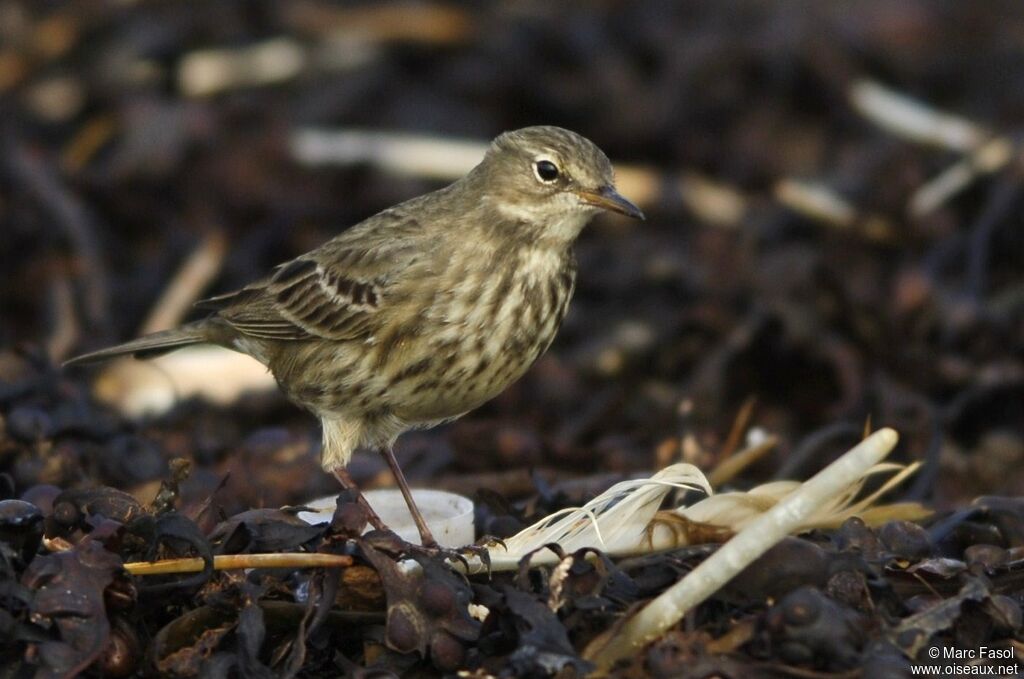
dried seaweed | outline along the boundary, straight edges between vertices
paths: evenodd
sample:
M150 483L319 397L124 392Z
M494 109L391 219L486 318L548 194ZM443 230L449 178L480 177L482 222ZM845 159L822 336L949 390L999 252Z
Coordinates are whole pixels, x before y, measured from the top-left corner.
M420 676L456 672L517 676L584 674L583 650L711 557L732 530L679 520L692 546L622 560L589 550L540 552L518 573L459 575L425 555L398 567L390 535L360 537L366 516L346 495L329 525L305 526L291 509L339 489L319 468L313 420L284 402L263 367L219 353L179 354L93 373L56 368L65 357L180 319L194 296L237 288L372 213L435 187L466 168L494 133L528 124L553 123L579 130L610 152L623 188L651 217L642 228L599 219L578 243L579 288L555 345L517 385L459 422L402 438L397 452L411 481L477 496L477 535L509 536L567 507L580 507L610 487L680 462L699 467L720 491L745 492L776 479L807 479L862 437L866 421L902 434L892 461L919 470L889 490L888 501L922 503L934 515L836 516L782 542L657 639L614 667L621 676L905 676L930 647L1021 649L1024 581L1024 244L1020 222L1023 8L1013 2L715 3L392 3L268 2L55 4L13 0L0 6L0 438L0 666L5 676ZM306 556L275 567L216 569L214 559L266 553ZM362 488L390 482L375 456L356 454L349 471ZM120 567L154 560L177 572L134 576ZM677 494L672 508L698 499ZM882 487L868 478L863 497Z

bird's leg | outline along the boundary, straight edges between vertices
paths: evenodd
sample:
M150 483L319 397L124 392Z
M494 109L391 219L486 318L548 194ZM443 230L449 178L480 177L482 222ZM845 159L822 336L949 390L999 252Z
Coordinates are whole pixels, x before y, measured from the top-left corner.
M490 572L490 554L486 547L475 545L466 546L456 550L441 547L434 537L413 498L410 488L390 446L379 449L381 454L388 464L410 511L421 537L421 546L407 545L410 552L421 551L434 556L440 556L447 560L461 562L468 573L471 569L470 564L467 560L466 555L477 557Z
M367 515L367 520L375 529L383 531L389 530L380 517L370 505L358 487L345 467L338 467L333 470L333 474L345 490L354 490L356 495L356 502L363 508Z
M380 448L380 452L389 466L410 511L421 537L422 546L435 549L438 545L414 500L408 484L390 446Z

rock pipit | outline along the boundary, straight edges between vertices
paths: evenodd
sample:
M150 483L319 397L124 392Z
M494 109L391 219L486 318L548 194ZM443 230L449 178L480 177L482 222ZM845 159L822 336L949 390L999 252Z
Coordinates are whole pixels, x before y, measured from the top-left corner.
M584 226L601 209L642 219L642 211L615 191L611 162L597 146L573 131L540 125L497 136L481 163L454 184L385 210L348 229L320 247L275 268L269 276L239 290L198 303L213 313L202 320L73 359L70 363L94 361L124 354L146 357L191 344L212 343L251 355L268 367L289 398L319 416L323 429L322 465L348 487L353 486L345 468L356 446L374 447L384 456L409 506L425 546L436 546L394 457L391 446L402 432L455 419L494 397L524 373L549 346L565 314L575 283L576 265L571 247ZM382 527L371 511L371 522Z

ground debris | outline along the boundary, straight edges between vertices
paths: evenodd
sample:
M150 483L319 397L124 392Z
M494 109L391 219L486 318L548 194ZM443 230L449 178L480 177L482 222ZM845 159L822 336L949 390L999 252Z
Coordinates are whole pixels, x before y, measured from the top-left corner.
M412 484L475 495L477 535L507 537L560 509L583 504L615 483L681 462L723 471L722 492L810 476L877 426L901 431L894 461L922 465L886 499L922 503L935 513L922 521L850 519L784 540L670 630L614 669L630 677L903 677L933 649L1022 648L1024 613L1024 229L1020 229L1024 5L1010 2L716 3L366 3L351 7L326 2L100 3L94 6L9 0L0 5L0 309L0 675L308 677L452 674L573 677L589 671L583 651L708 558L729 534L696 521L676 522L692 546L613 562L599 550L559 551L554 565L464 578L425 553L398 565L392 535L361 536L368 517L346 494L329 524L309 526L295 516L302 504L339 491L318 463L319 434L310 416L284 403L264 369L201 353L95 371L60 369L61 360L181 318L195 297L237 289L382 208L439 186L471 165L494 133L545 122L577 129L610 153L622 192L640 202L649 219L642 227L598 218L578 242L579 288L554 346L519 383L457 423L403 437L397 451ZM266 553L342 558L351 566L213 568L215 558ZM357 453L348 469L361 488L392 483L377 456ZM121 564L191 558L190 572L131 576ZM738 451L761 447L757 457L736 465Z

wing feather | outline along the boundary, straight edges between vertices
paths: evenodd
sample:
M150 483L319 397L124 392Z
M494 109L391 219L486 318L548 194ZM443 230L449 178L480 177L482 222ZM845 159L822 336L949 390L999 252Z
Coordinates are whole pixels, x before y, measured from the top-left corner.
M220 310L219 315L239 331L250 336L271 339L298 340L316 338L340 340L356 338L377 310L384 295L384 282L380 280L366 280L335 275L315 261L298 259L283 266L269 280L251 286L259 290L259 296L238 304L232 303Z
M298 340L315 339L348 340L370 335L391 292L410 271L411 265L415 262L420 228L417 221L403 205L379 214L341 234L316 250L277 267L270 276L239 290L198 302L197 306L213 310L238 331L251 337L275 340Z

